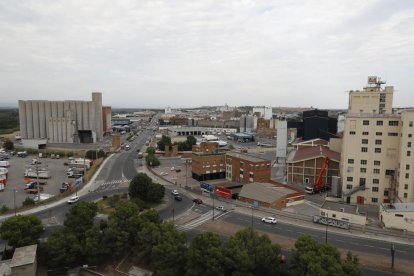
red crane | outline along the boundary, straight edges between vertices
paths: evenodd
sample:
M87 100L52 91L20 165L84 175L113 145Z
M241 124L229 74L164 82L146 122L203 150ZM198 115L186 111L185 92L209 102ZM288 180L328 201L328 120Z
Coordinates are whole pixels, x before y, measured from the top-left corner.
M307 193L311 194L320 192L326 190L326 183L324 184L322 180L323 180L323 175L330 160L329 157L325 157L325 159L324 160L318 176L312 187L306 187L305 189L306 193Z

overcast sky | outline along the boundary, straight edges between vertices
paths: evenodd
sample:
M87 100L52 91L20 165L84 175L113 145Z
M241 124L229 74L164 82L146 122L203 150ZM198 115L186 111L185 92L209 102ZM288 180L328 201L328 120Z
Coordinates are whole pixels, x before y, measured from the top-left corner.
M90 100L92 91L102 91L103 103L115 107L191 107L203 105L225 105L311 106L319 108L347 108L348 98L346 91L360 89L366 84L368 75L378 75L395 87L394 106L414 106L414 1L337 0L328 1L192 0L98 0L1 0L0 6L0 106L17 104L18 99L79 100Z

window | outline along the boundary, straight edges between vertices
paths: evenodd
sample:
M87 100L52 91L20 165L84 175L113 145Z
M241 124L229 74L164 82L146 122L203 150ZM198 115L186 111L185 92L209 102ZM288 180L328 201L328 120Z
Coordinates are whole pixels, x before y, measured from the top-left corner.
M413 127L413 121L409 121L409 127Z
M369 135L369 132L363 132L362 135Z
M353 181L353 177L347 177L347 181L352 182Z
M361 152L368 152L368 148L366 147L362 147L361 150Z
M354 159L348 159L348 164L354 164Z
M389 126L398 126L399 122L397 121L389 121Z
M406 173L405 176L406 179L409 179L409 173Z
M408 134L408 138L411 138L412 136L412 134Z
M368 139L362 139L362 144L368 144Z
M242 162L240 162L240 167L243 167L244 165L244 163Z
M359 181L359 185L362 186L366 184L366 179L364 178L360 178Z
M384 196L389 196L389 191L387 190L384 191Z
M373 184L379 184L379 179L373 179Z
M369 120L363 120L363 125L369 125Z
M360 168L360 172L362 173L366 173L366 168Z
M379 187L372 187L372 192L378 192L379 191Z
M393 176L394 174L394 170L386 170L385 175L388 176Z
M401 214L395 214L395 217L405 217Z
M346 184L346 189L349 189L347 190L352 189L353 186L349 184L347 186Z
M377 145L381 145L382 144L382 140L375 140L375 144Z
M380 166L378 165L380 165L380 161L376 160L374 160L374 165Z
M380 174L380 169L373 169L373 173L376 174Z
M361 160L361 165L366 165L367 164L367 160Z
M408 142L407 145L408 148L412 147L411 146L411 142Z
M404 184L404 189L407 190L408 190L408 184Z
M411 156L411 151L407 151L407 156Z
M354 170L354 168L352 167L348 167L347 170L348 173L352 173Z
M382 126L383 125L383 121L376 121L376 125L378 126Z
M378 198L371 198L371 202L374 203L378 203Z
M375 153L381 153L381 148L375 148Z
M389 136L398 136L398 133L393 132L389 132L388 135Z
M378 136L382 136L382 132L376 132L377 137Z
M355 131L350 131L349 134L351 135L355 135Z
M407 193L404 193L404 198L407 198Z
M406 170L409 170L410 169L410 165L408 164L406 164Z

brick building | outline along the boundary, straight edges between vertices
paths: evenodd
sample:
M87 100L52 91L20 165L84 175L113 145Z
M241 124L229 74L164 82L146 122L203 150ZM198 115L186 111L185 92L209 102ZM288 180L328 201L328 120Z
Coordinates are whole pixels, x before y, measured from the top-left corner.
M199 181L215 179L221 179L225 178L225 151L220 150L217 143L200 143L200 145L194 145L192 149L192 178Z
M226 167L226 179L230 181L236 182L240 182L245 184L253 182L265 182L270 180L271 176L271 161L264 159L245 154L238 153L234 152L227 152L225 157Z
M311 184L315 182L318 176L324 161L327 156L330 160L323 175L323 183L331 184L332 176L340 176L339 168L340 158L340 153L331 150L327 147L323 146L313 146L309 147L300 147L292 151L289 155L287 161L287 177L289 183L300 183Z

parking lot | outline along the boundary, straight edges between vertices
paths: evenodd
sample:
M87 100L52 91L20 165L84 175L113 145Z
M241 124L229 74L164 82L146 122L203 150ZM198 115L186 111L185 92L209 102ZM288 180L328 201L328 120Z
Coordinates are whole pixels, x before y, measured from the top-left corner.
M26 182L24 178L24 173L25 169L30 167L35 168L31 163L33 158L37 156L30 155L24 158L13 156L8 160L10 162L7 185L3 191L0 191L0 207L5 205L11 209L14 209L14 201L17 207L21 206L26 197L34 197L34 194L29 194L24 190ZM61 186L62 182L70 181L74 184L74 180L67 177L66 174L68 167L64 165L64 162L69 162L67 158L56 159L46 158L40 158L41 164L37 165L39 169L48 168L51 178L46 179L47 183L46 185L40 185L44 188L42 194L56 195L60 193L59 189Z

